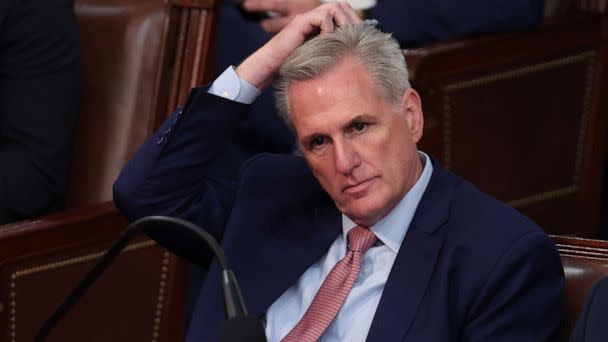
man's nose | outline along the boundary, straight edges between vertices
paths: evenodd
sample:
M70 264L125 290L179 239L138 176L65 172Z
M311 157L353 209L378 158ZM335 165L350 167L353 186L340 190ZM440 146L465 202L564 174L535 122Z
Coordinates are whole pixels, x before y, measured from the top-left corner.
M361 160L357 151L356 147L347 141L339 141L334 144L335 152L334 154L335 158L335 162L337 171L343 174L347 175L351 173L356 167L360 165Z

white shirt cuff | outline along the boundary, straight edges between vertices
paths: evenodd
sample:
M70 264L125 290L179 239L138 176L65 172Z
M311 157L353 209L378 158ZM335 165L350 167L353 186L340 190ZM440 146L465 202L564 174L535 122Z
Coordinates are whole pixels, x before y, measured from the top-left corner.
M239 78L233 66L229 66L212 84L208 91L208 93L241 103L250 104L261 94L261 91L243 79Z
M375 0L347 0L347 1L351 6L353 9L358 10L365 10L371 8L375 6L377 1ZM330 2L337 1L339 0L322 0L322 2Z

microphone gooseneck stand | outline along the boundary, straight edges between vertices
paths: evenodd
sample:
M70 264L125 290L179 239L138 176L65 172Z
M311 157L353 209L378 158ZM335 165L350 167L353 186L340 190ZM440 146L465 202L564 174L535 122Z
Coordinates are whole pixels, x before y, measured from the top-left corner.
M112 245L95 265L77 285L64 301L56 310L51 317L47 319L36 335L35 341L40 342L45 341L50 333L60 321L78 301L134 237L138 232L145 232L154 229L170 229L185 230L193 237L206 244L212 251L222 269L221 280L224 294L225 312L226 318L220 330L220 341L225 342L252 341L266 341L263 328L260 322L256 319L248 316L246 307L234 273L229 268L226 258L219 245L211 235L198 226L190 222L180 219L162 216L147 216L132 223L118 241Z

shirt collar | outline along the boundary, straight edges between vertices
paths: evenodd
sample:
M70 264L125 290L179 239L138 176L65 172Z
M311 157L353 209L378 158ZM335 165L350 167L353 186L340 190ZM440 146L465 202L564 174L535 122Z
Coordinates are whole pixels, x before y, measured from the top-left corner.
M417 151L424 165L421 175L413 187L409 190L392 211L370 228L375 234L380 241L396 254L398 251L405 236L421 198L427 187L433 171L433 167L429 157L423 151ZM347 233L357 225L349 218L342 213L342 224L344 241L347 241Z

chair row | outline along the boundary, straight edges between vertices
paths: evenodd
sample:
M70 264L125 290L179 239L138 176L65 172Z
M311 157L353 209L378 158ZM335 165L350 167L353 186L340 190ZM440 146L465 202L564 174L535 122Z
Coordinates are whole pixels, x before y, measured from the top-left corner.
M35 220L9 225L0 231L0 341L31 341L42 324L101 255L126 227L126 223L110 202L91 208L81 208ZM84 340L89 341L133 341L137 340L176 341L183 339L186 311L187 268L184 261L177 259L155 243L143 237L130 245L58 326L51 336L50 341ZM566 277L566 319L564 325L564 335L569 335L580 312L585 295L598 280L608 275L608 242L596 240L557 236L553 236L561 256Z

